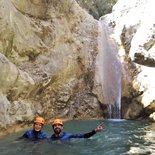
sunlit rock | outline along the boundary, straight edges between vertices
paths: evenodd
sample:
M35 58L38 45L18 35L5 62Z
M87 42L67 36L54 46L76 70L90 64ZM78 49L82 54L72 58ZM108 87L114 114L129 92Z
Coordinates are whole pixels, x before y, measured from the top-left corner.
M105 20L114 28L113 35L118 44L121 49L125 49L119 51L120 58L124 67L123 79L122 100L122 104L127 106L122 106L126 112L124 112L124 116L128 117L128 118L132 117L132 111L130 108L137 104L142 105L145 109L149 108L150 103L155 100L155 94L154 96L155 87L154 80L155 54L154 50L155 46L154 31L155 33L155 8L154 10L155 1L149 1L137 0L133 1L125 0L119 0L113 8L112 13L102 18ZM137 111L137 115L134 114L136 119L139 115L139 111ZM130 116L128 115L128 111L131 111ZM148 118L150 112L146 114ZM142 112L141 114L142 118L143 116Z
M155 122L155 112L153 113L149 116L150 120Z

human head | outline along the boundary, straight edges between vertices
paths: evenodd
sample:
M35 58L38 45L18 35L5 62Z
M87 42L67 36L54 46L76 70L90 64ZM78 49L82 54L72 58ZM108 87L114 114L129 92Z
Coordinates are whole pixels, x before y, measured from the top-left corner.
M45 123L44 118L37 116L39 117L35 117L34 119L34 123L33 128L35 131L41 131L42 128L44 124Z
M57 135L59 135L63 129L63 121L60 119L55 119L51 121L54 133Z

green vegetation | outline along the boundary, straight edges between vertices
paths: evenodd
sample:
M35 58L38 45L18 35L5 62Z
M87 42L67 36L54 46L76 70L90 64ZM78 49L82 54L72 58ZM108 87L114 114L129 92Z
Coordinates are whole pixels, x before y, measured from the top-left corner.
M88 13L92 15L95 19L99 19L102 16L111 12L112 8L117 1L118 0L76 0L82 8L87 9L85 10L89 12Z

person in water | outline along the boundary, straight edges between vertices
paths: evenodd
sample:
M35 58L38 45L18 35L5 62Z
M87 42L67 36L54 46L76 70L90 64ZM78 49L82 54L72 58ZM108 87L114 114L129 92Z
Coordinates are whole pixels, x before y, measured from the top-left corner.
M61 119L56 119L52 121L51 120L52 126L54 133L50 138L50 140L54 141L57 140L63 141L68 140L72 138L88 138L92 136L98 132L101 132L103 129L103 124L98 125L95 129L90 132L82 134L77 134L67 133L63 132L63 123Z
M47 138L45 132L41 131L43 127L45 122L44 120L45 119L41 117L37 117L34 119L33 128L32 130L28 130L22 135L23 136L18 139L28 139L33 141L46 139Z

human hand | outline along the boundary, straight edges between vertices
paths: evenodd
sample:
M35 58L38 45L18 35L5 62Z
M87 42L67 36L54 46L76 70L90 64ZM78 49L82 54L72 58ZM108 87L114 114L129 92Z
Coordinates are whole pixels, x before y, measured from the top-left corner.
M104 128L103 123L102 121L102 123L98 125L95 129L96 132L99 132L103 131Z

